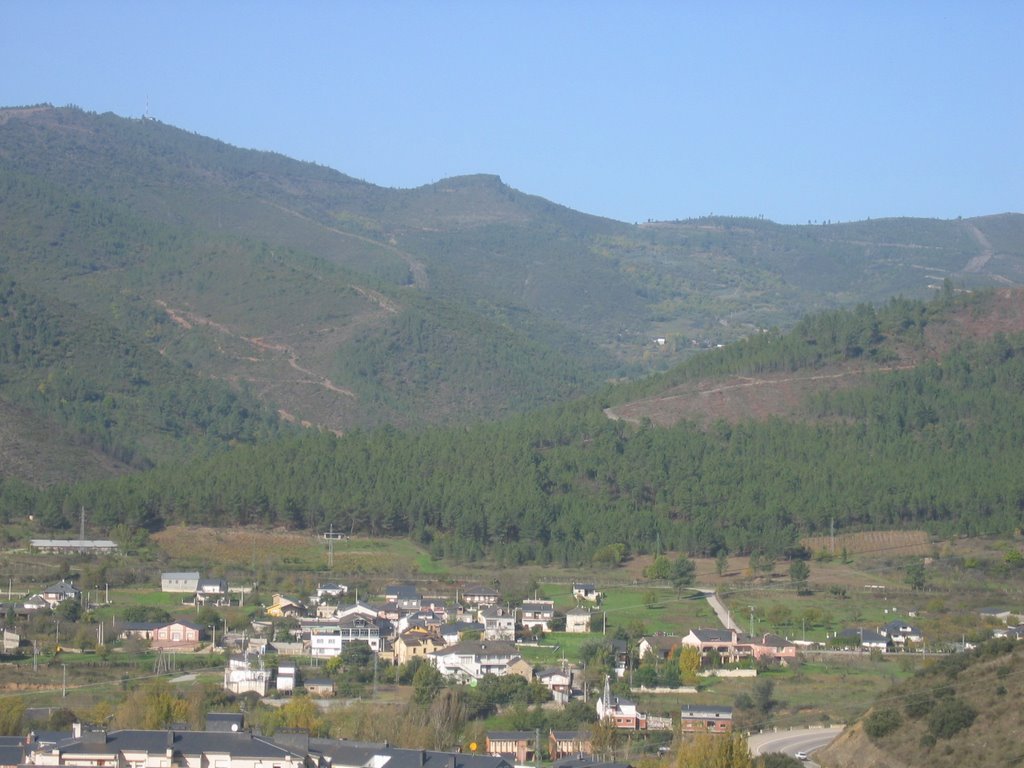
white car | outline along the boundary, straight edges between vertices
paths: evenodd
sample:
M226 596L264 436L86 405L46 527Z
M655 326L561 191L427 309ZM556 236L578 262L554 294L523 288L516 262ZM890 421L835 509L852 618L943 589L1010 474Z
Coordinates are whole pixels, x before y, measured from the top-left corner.
M805 761L809 759L808 754L803 751L797 751L794 756L797 760Z

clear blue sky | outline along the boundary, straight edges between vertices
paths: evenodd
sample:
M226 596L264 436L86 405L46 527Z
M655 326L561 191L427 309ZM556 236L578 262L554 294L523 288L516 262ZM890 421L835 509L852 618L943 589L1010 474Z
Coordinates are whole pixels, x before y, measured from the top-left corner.
M146 111L163 122L244 147L272 150L386 186L413 187L460 173L495 173L516 188L583 211L627 221L682 218L707 214L760 215L785 223L901 216L955 217L1024 210L1024 3L1020 2L639 2L137 2L6 0L0 9L0 105L11 106L44 102L137 117Z

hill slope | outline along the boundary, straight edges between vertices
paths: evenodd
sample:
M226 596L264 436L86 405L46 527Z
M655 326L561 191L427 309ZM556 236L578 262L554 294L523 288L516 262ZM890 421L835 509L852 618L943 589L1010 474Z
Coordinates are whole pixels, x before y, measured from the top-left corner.
M946 277L970 287L1024 282L1024 216L1014 214L962 221L886 220L839 225L788 227L753 219L722 219L631 225L579 213L508 187L495 176L466 176L408 190L384 189L329 169L270 153L242 150L153 121L45 107L0 110L0 269L52 317L91 328L94 338L114 338L139 369L135 387L164 386L163 358L189 386L221 384L248 399L245 411L276 410L282 418L341 432L362 426L467 423L536 408L593 391L604 380L667 367L693 353L693 340L733 341L761 327L791 325L808 310L882 299L896 291L919 296ZM9 359L0 373L0 398L44 421L54 417L29 394L66 363L55 359L37 368ZM195 430L165 431L154 443L110 435L94 444L141 466L194 450L172 444ZM103 396L119 391L118 369L96 370L88 391ZM89 428L110 429L102 417Z
M886 693L858 723L849 728L831 746L815 755L815 760L828 768L950 768L966 765L1015 766L1024 761L1019 710L1015 704L1024 693L1024 648L1012 641L990 641L972 652L956 654L926 668L910 680Z
M887 327L867 353L841 354L801 367L761 371L750 361L742 372L712 375L690 379L680 371L644 382L643 389L650 393L606 408L607 416L639 424L646 421L668 427L684 419L706 425L719 420L737 422L749 419L762 420L773 417L807 420L815 418L815 411L809 406L822 392L847 390L863 385L872 377L889 372L912 369L926 361L936 361L958 344L991 338L997 334L1014 334L1024 332L1024 291L1017 289L1002 289L979 296L959 311L934 318L895 318L898 324ZM806 321L797 325L796 334L806 331L803 340L804 347L817 346L820 328L811 329ZM903 334L910 328L915 328L912 337ZM674 383L680 377L686 381Z

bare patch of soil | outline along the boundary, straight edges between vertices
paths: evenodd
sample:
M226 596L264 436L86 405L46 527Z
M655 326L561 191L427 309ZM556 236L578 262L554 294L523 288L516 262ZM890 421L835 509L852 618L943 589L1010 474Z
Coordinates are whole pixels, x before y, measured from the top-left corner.
M824 390L832 391L851 388L863 383L866 377L876 373L913 368L927 359L938 359L961 341L988 339L998 333L1012 334L1024 331L1024 292L1019 289L999 289L983 306L966 308L942 322L935 322L925 327L923 348L897 350L898 359L884 366L862 361L834 365L807 372L773 374L757 377L739 376L687 383L671 389L657 396L605 409L607 417L637 423L647 420L658 426L670 426L687 419L705 427L719 420L734 423L745 420L763 420L773 417L797 419L813 419L814 415L807 412L806 403L810 394Z

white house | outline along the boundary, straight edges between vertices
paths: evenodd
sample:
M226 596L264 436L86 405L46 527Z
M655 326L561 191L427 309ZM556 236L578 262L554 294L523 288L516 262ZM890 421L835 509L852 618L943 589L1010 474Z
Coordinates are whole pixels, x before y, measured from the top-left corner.
M297 665L293 662L283 662L278 664L276 679L276 687L278 691L291 693L295 690L298 671Z
M532 600L523 602L521 609L521 623L525 629L539 629L545 632L551 632L551 623L554 618L554 602L550 600Z
M173 593L194 593L197 591L200 578L200 572L167 572L161 574L161 591Z
M515 613L497 605L483 608L480 612L480 619L484 626L483 636L485 640L515 641L515 626L516 620Z
M574 583L572 586L572 592L573 596L577 601L598 602L602 596L600 591L598 591L595 585L590 583Z
M463 641L453 646L447 647L425 657L446 677L451 677L460 682L467 682L480 679L487 674L494 674L498 676L522 673L521 667L524 663L514 643L498 641ZM532 678L532 668L528 673Z
M566 632L573 633L588 633L591 629L592 613L588 608L578 607L569 610L566 614Z
M253 691L265 697L269 688L270 672L264 669L261 658L255 664L251 663L247 655L241 657L233 656L229 659L224 676L224 688L236 694L240 694Z
M51 608L66 600L78 600L81 594L79 589L75 587L69 582L61 581L44 589L39 595Z
M318 584L313 602L321 603L327 600L336 600L342 596L347 595L348 591L348 587L346 585L330 582L323 584Z
M310 632L310 653L312 657L330 657L340 655L345 647L353 642L366 642L375 653L381 650L381 621L375 617L371 619L361 615L353 615L334 621L302 621L302 628Z

